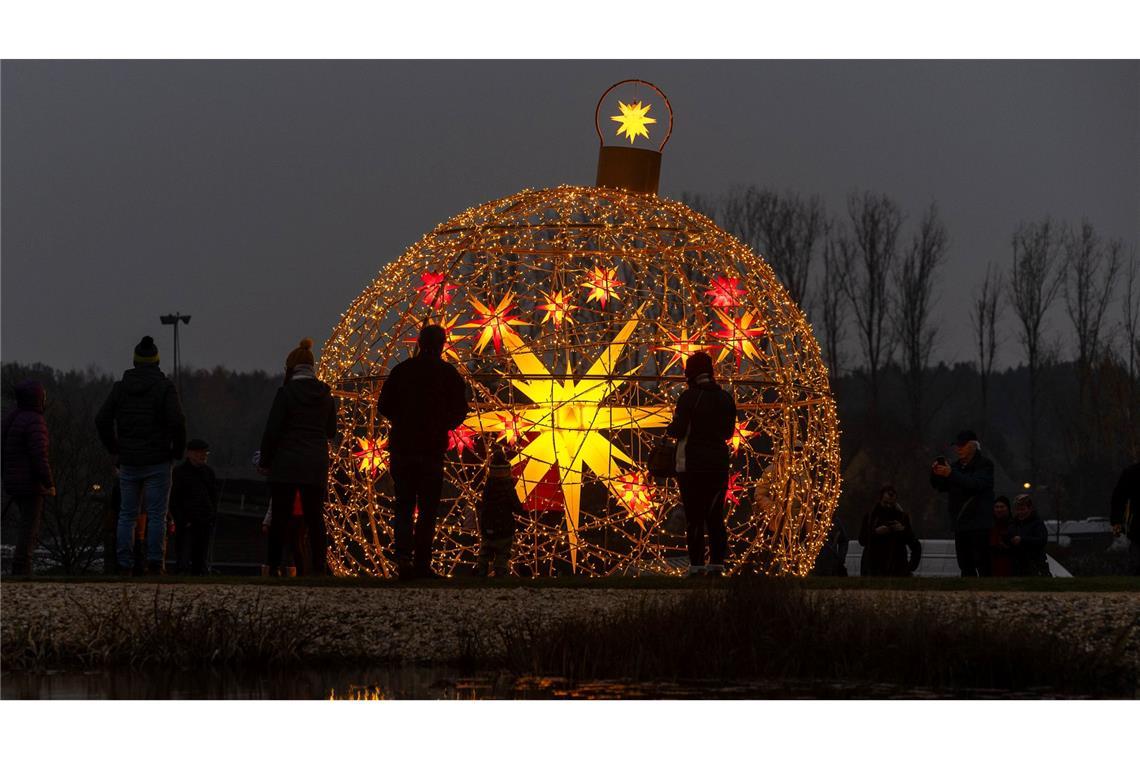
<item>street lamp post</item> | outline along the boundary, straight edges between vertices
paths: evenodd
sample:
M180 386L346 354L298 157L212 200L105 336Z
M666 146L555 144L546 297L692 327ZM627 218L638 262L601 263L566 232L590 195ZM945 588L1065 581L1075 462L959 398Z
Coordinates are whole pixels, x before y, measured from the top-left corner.
M180 380L179 339L179 321L186 324L190 323L191 315L184 315L177 313L164 315L160 316L160 322L164 325L173 325L174 365L175 382L181 397L182 391Z

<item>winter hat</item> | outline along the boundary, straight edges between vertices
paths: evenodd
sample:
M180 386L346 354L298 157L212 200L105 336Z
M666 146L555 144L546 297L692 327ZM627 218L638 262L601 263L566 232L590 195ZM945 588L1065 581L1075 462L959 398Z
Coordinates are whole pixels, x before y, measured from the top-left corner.
M134 351L133 361L136 366L154 365L158 365L160 360L159 353L152 337L148 335L143 337L139 343L135 346Z
M201 439L195 438L186 443L186 450L193 451L209 451L210 448L207 442Z
M502 450L496 450L492 457L489 472L490 478L510 478L512 474L509 462Z
M288 356L285 363L286 369L292 369L297 366L302 364L311 366L315 365L315 359L312 350L313 342L311 338L303 338L300 342L298 347L292 350Z

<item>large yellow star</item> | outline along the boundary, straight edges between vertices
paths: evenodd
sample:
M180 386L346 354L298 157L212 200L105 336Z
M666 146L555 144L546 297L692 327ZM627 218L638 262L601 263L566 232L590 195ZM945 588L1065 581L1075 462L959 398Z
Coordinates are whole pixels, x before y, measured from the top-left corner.
M624 132L632 145L637 135L649 139L649 134L645 125L656 123L656 119L646 116L652 105L643 105L639 100L628 105L619 101L619 107L621 114L617 116L611 116L611 120L618 122L620 125L616 133L620 137Z
M512 461L512 465L525 463L517 488L520 499L524 502L552 468L557 467L565 503L565 516L571 552L571 563L575 567L580 543L578 534L580 499L583 470L589 468L622 505L629 507L628 484L620 480L624 473L619 464L634 465L633 460L598 431L637 428L658 428L667 425L671 418L671 407L663 405L638 407L609 406L602 402L633 375L614 375L614 369L639 320L635 318L626 324L581 379L556 380L538 357L513 333L504 334L504 339L514 363L525 380L515 379L511 383L535 405L515 407L515 414L527 423L526 435L536 434ZM500 410L474 414L463 423L468 427L486 432L504 431L507 425ZM630 508L631 515L640 522L643 515Z

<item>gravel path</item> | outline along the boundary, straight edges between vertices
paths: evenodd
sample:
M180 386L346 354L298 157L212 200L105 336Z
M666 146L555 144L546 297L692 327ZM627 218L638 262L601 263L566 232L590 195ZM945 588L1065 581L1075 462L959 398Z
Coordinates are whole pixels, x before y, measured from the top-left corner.
M16 632L40 621L49 623L58 638L84 641L90 630L83 611L101 617L129 605L141 614L153 609L157 591L160 603L201 605L205 609L253 610L256 605L266 612L298 610L321 631L309 651L332 652L345 657L413 661L443 661L459 656L473 631L492 631L500 625L533 627L570 616L606 616L647 601L679 601L692 591L683 589L497 588L354 588L287 586L108 583L5 583L0 586L0 634L7 643ZM846 604L870 605L888 615L891 609L928 603L951 619L974 613L997 617L1023 617L1052 630L1076 646L1091 649L1102 647L1113 632L1130 623L1133 627L1124 644L1124 656L1140 673L1140 593L1090 593L845 590L814 590L812 594L843 595Z

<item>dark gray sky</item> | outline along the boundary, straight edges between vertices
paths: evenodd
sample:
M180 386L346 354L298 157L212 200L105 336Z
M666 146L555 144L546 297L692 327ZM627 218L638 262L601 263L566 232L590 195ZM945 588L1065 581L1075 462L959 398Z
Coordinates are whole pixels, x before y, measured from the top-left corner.
M491 62L4 62L2 69L2 360L41 361L63 368L95 365L117 372L130 364L132 346L144 332L155 336L169 367L172 341L157 316L177 309L194 317L183 333L184 365L276 370L302 335L324 342L342 311L384 265L439 222L474 204L530 187L593 183L597 152L592 108L611 83L630 77L648 78L667 92L675 113L674 134L665 151L660 194L717 193L744 181L822 195L833 215L841 213L849 190L889 192L914 219L932 199L938 202L952 238L938 313L943 330L936 356L951 361L971 358L967 304L989 260L1009 265L1009 236L1020 221L1050 214L1066 222L1088 217L1100 232L1134 247L1140 239L1140 62L613 62L609 61ZM1068 343L1069 325L1056 307L1049 324ZM1008 319L1002 364L1018 359Z

